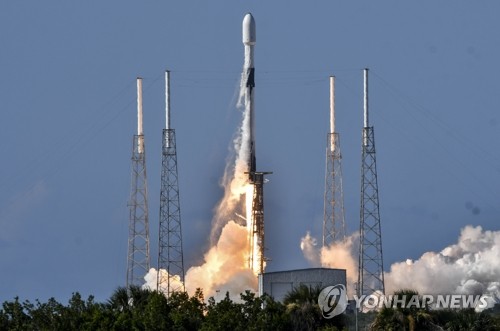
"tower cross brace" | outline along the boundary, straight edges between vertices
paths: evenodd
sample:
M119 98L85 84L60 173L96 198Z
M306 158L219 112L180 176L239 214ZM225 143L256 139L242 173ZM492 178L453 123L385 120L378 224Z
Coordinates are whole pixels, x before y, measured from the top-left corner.
M160 198L159 237L158 270L157 289L162 291L169 297L173 292L185 292L184 277L184 269L181 220L178 178L175 129L163 129L162 152L161 185ZM162 270L166 270L166 275Z
M265 181L264 176L268 174L272 174L272 172L247 172L250 176L253 187L252 212L251 227L249 242L250 243L249 250L249 268L257 272L257 274L263 274L265 269L266 260L264 250L265 252L264 229L264 189L263 189ZM257 256L255 256L255 245L257 245ZM256 241L253 240L256 236Z
M131 193L129 203L129 223L128 254L126 280L126 287L133 285L141 286L144 282L144 277L149 270L150 266L148 209L148 199L145 150L144 143L144 135L134 135L133 140L132 163Z
M324 206L323 233L323 247L327 247L335 242L345 240L346 231L345 226L344 199L343 194L341 157L339 137L339 133L329 133L327 136L326 163L325 183Z
M358 295L385 294L385 289L383 267L382 242L380 219L376 161L374 133L373 127L364 127L363 132L362 165L361 178L361 198L360 221L360 231L359 235L360 241L359 260L358 283Z

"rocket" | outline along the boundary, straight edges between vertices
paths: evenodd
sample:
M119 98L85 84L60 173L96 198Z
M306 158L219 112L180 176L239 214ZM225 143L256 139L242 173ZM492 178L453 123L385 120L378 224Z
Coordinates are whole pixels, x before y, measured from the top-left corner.
M254 102L255 72L253 55L254 57L254 47L256 43L256 30L255 21L251 13L247 13L244 18L242 24L242 41L244 45L245 53L245 58L243 72L244 81L243 82L245 90L245 106L249 117L246 123L245 131L249 133L249 141L248 139L249 148L248 171L251 183L252 182L256 171L255 142L254 117Z

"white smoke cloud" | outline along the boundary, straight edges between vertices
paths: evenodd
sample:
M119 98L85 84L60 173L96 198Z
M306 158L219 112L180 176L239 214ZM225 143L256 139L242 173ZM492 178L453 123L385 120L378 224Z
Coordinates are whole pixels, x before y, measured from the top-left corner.
M318 267L321 266L321 254L320 249L317 245L317 239L311 236L310 232L307 230L306 236L301 239L300 247L306 260L314 267Z
M237 108L242 111L242 122L234 138L230 156L226 165L220 184L224 191L224 196L216 207L214 216L212 222L211 236L210 237L212 245L216 244L222 229L227 222L234 219L235 214L245 215L243 198L247 190L248 176L244 173L248 171L248 162L250 154L249 146L250 144L250 128L249 124L250 118L250 111L248 103L245 100L245 83L247 79L247 71L243 70L241 76L240 87L240 91L237 103ZM244 221L238 218L235 221L243 225Z
M410 259L392 264L389 272L384 273L386 294L392 294L399 289L413 289L422 294L462 294L485 295L492 297L491 302L500 300L500 231L484 231L481 226L473 226L469 225L463 228L456 244L451 245L438 252L425 252L416 262ZM328 247L323 248L317 247L317 240L308 233L301 239L301 248L305 257L313 266L317 266L346 269L347 273L348 285L352 289L352 285L357 281L358 265L356 255L353 250L357 237L352 235L346 238L345 242L335 243Z
M353 234L346 237L344 241L333 242L330 246L321 248L321 263L322 267L345 269L348 283L348 287L350 287L357 282L358 272L358 260L353 252L353 247L357 242L358 234Z
M305 237L302 238L300 246L304 256L313 267L321 267L342 269L346 270L348 293L353 293L354 285L357 281L358 269L358 265L356 255L353 251L354 246L357 241L357 235L355 234L348 236L342 241L335 242L326 247L318 247L317 239L311 236L309 232L307 232Z
M158 270L154 268L150 268L149 272L145 275L144 280L147 282L141 288L152 290L157 290ZM159 291L166 294L168 291L167 286L168 276L168 272L164 269L160 269L160 286ZM174 275L170 280L170 286L175 289L184 287L179 275Z
M440 252L426 252L416 261L408 260L404 262L394 263L385 277L386 292L390 294L399 289L409 288L417 290L420 294L482 294L500 298L500 231L483 231L481 226L475 227L469 225L463 228L456 244L446 247Z

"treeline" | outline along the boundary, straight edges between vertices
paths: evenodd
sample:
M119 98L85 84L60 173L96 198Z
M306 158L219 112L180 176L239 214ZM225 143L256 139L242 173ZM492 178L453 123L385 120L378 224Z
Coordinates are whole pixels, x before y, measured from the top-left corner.
M369 330L380 331L390 330L427 331L500 331L500 305L496 305L492 308L479 312L471 308L463 309L433 309L424 302L417 292L413 290L401 290L394 293L400 297L406 298L405 304L400 306L391 304L391 308L383 307L378 311L374 319L370 324ZM409 305L410 299L414 295L418 297L419 305Z
M79 293L74 293L66 305L60 303L52 298L45 302L21 301L17 298L3 303L0 309L0 330L107 330L276 330L356 330L355 325L361 330L401 330L416 331L431 330L462 331L491 331L500 330L500 305L479 314L472 309L454 310L434 310L424 305L419 308L383 308L377 312L342 315L329 319L323 318L316 300L321 289L301 286L288 293L283 303L278 302L267 296L259 297L248 291L241 295L238 302L233 301L227 293L224 299L218 302L211 298L206 301L200 289L191 297L184 293L176 293L167 299L163 294L137 287L125 288L118 288L105 303L95 302L93 296L83 299ZM396 294L418 295L416 291L404 290Z
M67 305L63 305L52 298L43 303L38 300L34 303L28 301L20 302L18 298L3 303L0 313L0 330L125 330L284 330L342 330L344 323L342 316L329 320L322 318L318 305L310 300L299 304L289 301L285 304L277 302L268 296L259 297L248 291L241 295L241 303L233 302L227 293L224 299L216 303L211 297L206 304L201 290L191 297L184 293L175 293L168 299L162 294L155 291L145 290L138 287L130 288L118 288L105 303L95 302L92 296L84 300L78 292L73 294Z

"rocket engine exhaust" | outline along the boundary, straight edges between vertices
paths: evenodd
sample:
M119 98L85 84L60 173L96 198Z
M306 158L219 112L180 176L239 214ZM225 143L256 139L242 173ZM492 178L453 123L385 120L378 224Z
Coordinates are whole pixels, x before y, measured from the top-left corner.
M247 290L257 291L257 275L263 272L265 265L263 254L264 237L263 194L264 172L256 172L254 101L255 73L254 62L254 46L256 42L255 21L252 15L248 13L244 17L242 25L242 39L245 55L240 85L240 90L237 108L242 111L242 121L234 140L234 156L227 164L221 183L224 190L224 196L216 207L213 216L210 247L204 255L201 265L191 267L186 273L185 280L186 290L192 295L197 288L202 288L206 298L214 295L216 300L222 299L217 293L224 295L227 290L235 300L239 299L239 294ZM166 270L159 271L152 269L146 278L146 287L150 287L149 282L157 278L158 273L165 274Z

